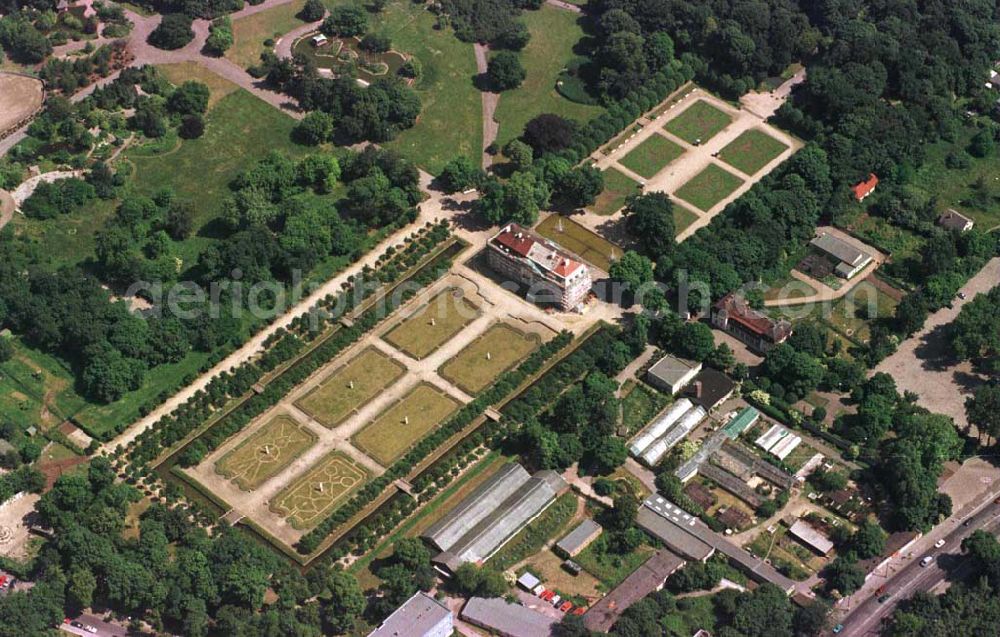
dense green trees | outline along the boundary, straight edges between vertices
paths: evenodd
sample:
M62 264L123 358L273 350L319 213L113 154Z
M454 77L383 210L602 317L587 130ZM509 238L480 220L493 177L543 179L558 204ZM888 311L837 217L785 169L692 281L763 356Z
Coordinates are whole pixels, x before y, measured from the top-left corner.
M228 15L215 20L211 25L209 33L204 46L205 51L211 55L220 56L227 50L232 47L234 40L231 21Z
M33 193L23 204L22 211L26 217L38 219L50 219L62 214L67 214L78 208L96 196L96 192L93 186L82 179L71 177L66 179L50 182L43 182L39 183Z
M538 8L541 3L537 0L445 0L441 5L441 12L448 16L457 37L462 41L489 43L495 48L504 48L512 50L521 50L531 38L526 26L518 20L522 8Z
M640 252L655 261L668 255L674 249L675 226L672 203L666 193L653 192L648 194L636 195L628 200L623 214L630 234L636 238Z
M297 16L305 22L314 22L323 19L326 12L326 9L321 0L307 0L299 14Z
M980 437L984 435L994 439L1000 439L1000 385L996 384L977 386L972 396L966 399L965 408L969 423L978 429Z
M188 15L173 13L163 16L161 22L149 35L148 42L159 49L173 50L182 48L194 39L194 33L192 29L192 19Z
M334 8L323 22L320 29L325 35L346 37L359 36L363 35L367 29L367 15L363 7L351 5L342 5Z
M1000 306L1000 285L979 296L964 305L959 314L949 326L948 331L955 354L963 360L982 359L989 364L990 360L1000 356L1000 314L995 309Z
M476 187L485 177L484 171L470 159L465 156L459 156L449 161L444 167L438 178L446 192L453 193Z
M549 153L557 152L567 148L573 143L573 139L576 128L574 122L554 114L545 113L537 116L530 120L525 126L522 138L534 151L536 157Z
M35 64L43 61L52 51L52 46L48 39L32 23L27 14L13 13L0 18L0 46L14 61L30 64Z
M486 75L491 88L498 92L516 88L521 85L526 76L526 71L522 65L517 54L510 51L500 51L489 59Z

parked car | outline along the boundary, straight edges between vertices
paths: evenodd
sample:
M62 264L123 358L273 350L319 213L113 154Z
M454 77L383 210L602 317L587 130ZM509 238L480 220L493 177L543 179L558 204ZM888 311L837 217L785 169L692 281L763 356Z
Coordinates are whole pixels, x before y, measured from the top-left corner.
M837 624L831 631L835 634L839 634L844 628L843 624Z
M925 556L925 557L921 559L920 563L921 567L925 567L932 563L935 557L931 556Z
M573 605L571 602L567 601L566 600L559 608L560 611L564 613L568 612L573 609Z
M886 593L888 594L884 594L877 598L878 603L883 603L888 600L891 596L891 594Z
M87 624L85 625L84 626L84 630L90 633L95 634L98 632L97 628L91 625Z
M940 539L933 545L937 548L942 548L946 543L945 539Z

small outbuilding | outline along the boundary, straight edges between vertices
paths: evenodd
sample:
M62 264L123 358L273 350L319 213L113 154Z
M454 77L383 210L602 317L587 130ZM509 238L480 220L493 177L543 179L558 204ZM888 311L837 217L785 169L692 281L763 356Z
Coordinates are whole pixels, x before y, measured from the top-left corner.
M945 229L960 232L965 232L971 230L974 226L974 221L968 217L953 209L949 209L941 214L937 220L937 224Z
M600 536L603 530L601 526L592 519L589 518L584 520L569 533L558 542L555 546L556 551L565 557L570 558L575 557Z
M664 356L647 370L646 380L653 386L672 395L676 394L691 382L702 369L701 363L682 359L668 354Z
M789 529L789 533L794 537L821 556L826 556L833 550L834 546L833 542L822 533L803 519L798 519Z
M315 35L311 38L311 42L313 46L318 48L325 46L329 44L329 40L326 35L321 33Z

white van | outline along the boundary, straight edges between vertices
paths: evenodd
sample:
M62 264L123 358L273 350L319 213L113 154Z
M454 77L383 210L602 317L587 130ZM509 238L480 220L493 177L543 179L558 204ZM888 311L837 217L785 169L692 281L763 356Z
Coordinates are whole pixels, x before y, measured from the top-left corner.
M934 558L933 556L925 556L920 562L921 567L925 567L929 565L929 564L933 562Z

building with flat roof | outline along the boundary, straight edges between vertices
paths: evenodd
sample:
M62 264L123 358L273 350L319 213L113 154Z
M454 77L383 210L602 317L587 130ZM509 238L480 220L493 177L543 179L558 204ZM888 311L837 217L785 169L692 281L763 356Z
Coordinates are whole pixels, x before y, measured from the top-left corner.
M833 271L841 278L850 279L870 264L873 259L872 255L857 248L846 241L829 233L821 233L809 243L812 247L836 263Z
M730 293L718 301L711 309L711 321L713 326L730 334L759 353L765 353L775 345L785 342L792 332L792 324L786 320L775 320L751 308L745 298L735 293Z
M426 541L441 552L432 561L445 573L453 572L460 565L467 562L483 564L513 536L551 504L559 493L565 490L567 483L554 471L541 471L531 476L517 462L506 465L463 500L442 519L427 529L422 536Z
M803 519L797 519L790 527L788 532L794 537L821 556L826 556L833 550L834 544L829 538Z
M589 630L607 633L622 614L630 607L650 594L662 588L667 578L685 563L681 557L667 550L659 550L610 592L587 610L583 617L584 624Z
M949 209L938 217L937 221L938 225L948 230L963 232L970 230L974 227L974 221L968 217L953 209Z
M489 240L487 256L489 266L501 274L505 275L528 287L528 300L555 304L563 310L571 310L581 305L590 291L592 283L590 270L580 259L557 244L517 224L508 224Z
M548 616L518 604L511 604L500 598L487 598L474 597L469 599L460 613L462 619L502 637L550 637L558 621Z
M684 392L695 404L700 406L707 412L711 412L731 397L736 388L736 383L727 375L717 370L710 368L706 368L696 375L692 382L685 388Z
M647 370L646 379L649 384L673 395L688 385L702 369L702 364L694 361L685 360L668 354L664 356Z
M445 605L423 592L418 592L386 618L380 626L370 633L368 637L450 637L454 631L453 614Z
M565 557L569 558L574 557L582 551L601 535L603 529L597 522L589 518L584 520L565 536L555 544L555 548L558 553Z

